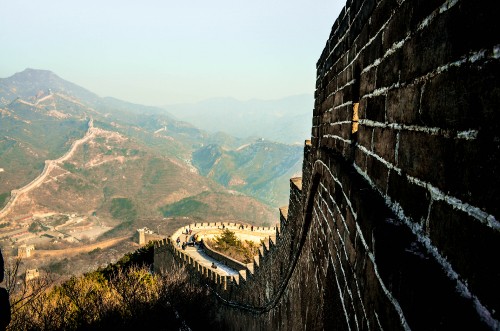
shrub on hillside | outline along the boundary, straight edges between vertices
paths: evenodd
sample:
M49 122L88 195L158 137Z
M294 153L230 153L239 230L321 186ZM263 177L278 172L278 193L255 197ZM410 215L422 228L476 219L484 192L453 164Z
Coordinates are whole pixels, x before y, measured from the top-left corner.
M80 330L84 329L101 330L117 329L121 330L142 329L158 327L179 330L187 324L192 329L215 329L213 297L209 296L208 288L197 286L189 282L187 274L183 269L175 268L160 274L152 274L148 266L141 263L140 258L152 254L152 244L140 251L126 256L115 265L111 265L104 269L89 273L81 277L74 277L60 285L40 287L34 286L48 278L43 278L30 282L25 282L27 291L15 291L11 292L12 320L8 330Z

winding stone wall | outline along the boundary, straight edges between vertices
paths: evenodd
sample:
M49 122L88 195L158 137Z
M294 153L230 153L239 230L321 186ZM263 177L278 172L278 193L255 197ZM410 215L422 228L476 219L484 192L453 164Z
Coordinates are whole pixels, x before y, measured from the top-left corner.
M500 227L498 206L500 181L500 44L498 6L495 1L449 0L353 0L348 2L337 19L318 63L312 135L304 148L303 178L291 179L290 206L280 209L280 232L259 257L246 279L229 280L225 291L212 287L228 329L319 330L363 330L500 329Z

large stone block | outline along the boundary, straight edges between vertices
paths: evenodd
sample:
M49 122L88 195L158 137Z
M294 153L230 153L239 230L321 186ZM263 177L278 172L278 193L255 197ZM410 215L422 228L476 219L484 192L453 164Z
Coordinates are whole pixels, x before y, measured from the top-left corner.
M397 123L409 125L421 125L426 122L419 121L420 95L420 86L413 84L398 88L392 89L388 91L386 108L387 120L388 123Z
M395 9L398 5L396 0L383 0L378 2L376 8L371 16L369 25L370 37L374 35L379 32L383 25L387 23L389 19L393 14Z
M399 131L389 128L385 128L375 127L373 130L373 150L375 154L376 154L391 164L395 164L395 158L396 136Z
M403 58L403 54L402 49L398 49L390 55L385 57L377 67L377 73L376 88L390 87L395 84L399 82L400 73L402 65Z
M380 191L385 194L387 190L387 184L388 180L389 170L386 165L373 156L367 155L367 174L372 180Z
M494 215L498 215L500 211L498 201L500 194L500 163L496 160L500 160L500 142L494 140L496 139L482 131L476 140L456 139L452 142L446 152L446 171L444 177L444 183L441 189L451 195L480 208L485 211Z
M362 53L362 68L366 67L375 62L375 60L380 59L383 55L384 49L383 51L382 44L382 33L379 33L373 40L370 44L366 46Z
M383 123L386 122L385 116L386 108L386 95L380 95L375 97L365 98L362 99L360 105L360 118L363 118Z
M373 11L375 7L375 0L367 0L362 2L363 3L360 9L351 8L352 12L351 17L351 23L350 27L349 36L353 39L361 33L363 27L368 26L369 18ZM350 47L352 47L354 43L350 43Z
M468 85L469 71L464 68L449 68L451 69L439 74L428 81L425 85L422 97L421 112L421 121L430 126L445 128L452 128L460 130L475 129L480 125L481 116L477 112L477 107L469 94Z
M412 12L412 7L413 3L404 1L399 8L393 8L392 15L389 20L383 32L383 37L382 44L385 51L386 51L392 48L394 44L406 38L406 37L410 32L410 23Z
M500 232L493 230L485 224L475 219L467 214L442 201L435 201L431 209L429 230L432 243L437 246L443 256L450 262L452 267L470 287L472 291L478 295L479 300L493 311L493 318L500 319L500 303L498 299L498 293L500 293L500 264L493 262L497 260L500 249Z
M500 22L498 19L498 4L494 1L487 1L480 4L474 1L464 0L451 8L440 16L440 20L444 21L444 29L439 32L446 37L446 43L450 49L452 58L457 59L474 51L491 48L498 44L500 41L499 35L490 32L500 30Z
M356 148L355 150L354 161L357 166L363 171L366 172L367 156L367 154L359 148Z
M360 97L362 98L364 95L372 93L375 89L376 73L376 68L373 68L369 70L360 74Z
M332 110L330 122L332 123L351 120L352 116L352 105L345 105L343 106L335 108L337 109Z
M447 151L451 146L451 140L441 136L428 134L424 132L412 131L401 131L399 139L398 160L398 166L409 175L439 187L443 187L447 163Z
M434 19L423 29L415 32L412 36L403 46L403 56L401 77L401 81L409 83L418 78L458 58L453 57L451 45L447 36L444 32L447 28L447 22L446 17L449 13L445 12Z
M372 150L372 146L373 128L364 125L360 125L358 129L357 136L357 144L362 146L369 150L370 151Z
M411 217L414 222L423 223L422 221L427 218L430 201L430 194L427 189L410 182L404 175L400 175L395 171L391 171L389 177L388 195L392 201L397 201L401 206L406 216Z

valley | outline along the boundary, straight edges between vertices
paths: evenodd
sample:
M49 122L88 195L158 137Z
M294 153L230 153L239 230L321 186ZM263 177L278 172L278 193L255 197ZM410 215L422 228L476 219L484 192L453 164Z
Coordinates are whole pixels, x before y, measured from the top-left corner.
M79 146L89 140L95 134L93 124L93 120L91 119L88 124L88 131L82 139L76 140L66 154L55 160L45 160L45 166L41 174L28 184L21 188L11 192L11 197L10 199L2 210L0 210L0 219L8 215L18 199L24 194L28 193L42 184L50 173L60 164L65 161L69 159L73 154L77 148Z
M288 200L288 180L281 181L279 176L287 176L300 170L302 155L299 147L252 138L237 138L223 133L209 134L187 123L176 120L163 110L152 107L131 104L111 98L101 98L48 72L29 69L10 78L0 80L0 147L0 247L9 260L22 255L24 269L35 268L64 277L105 266L137 247L136 228L147 227L165 235L186 224L203 221L208 222L224 221L260 225L272 225L278 220L275 207ZM32 245L34 249L28 255L22 252ZM210 156L210 150L217 150L219 154Z

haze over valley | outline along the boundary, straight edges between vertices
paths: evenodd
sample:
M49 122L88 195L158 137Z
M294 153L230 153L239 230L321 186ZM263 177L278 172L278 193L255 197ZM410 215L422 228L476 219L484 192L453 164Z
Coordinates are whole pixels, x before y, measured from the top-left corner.
M0 244L5 255L15 256L21 245L35 245L37 260L25 259L26 268L36 267L63 275L91 270L111 262L137 247L133 237L137 228L145 226L164 234L190 222L229 221L268 225L277 222L276 207L287 204L289 179L300 172L303 146L292 143L306 139L301 131L288 138L290 143L269 141L268 127L253 126L251 137L242 134L238 137L222 132L225 127L219 126L216 133L205 131L178 119L164 109L133 104L112 98L102 98L83 88L62 79L50 71L27 69L8 78L0 79L0 208ZM271 114L272 103L279 112L290 101L286 99L281 107L278 101L268 102L264 113ZM277 121L276 133L283 129ZM234 122L228 119L227 123L232 128ZM233 101L230 106L238 107Z

